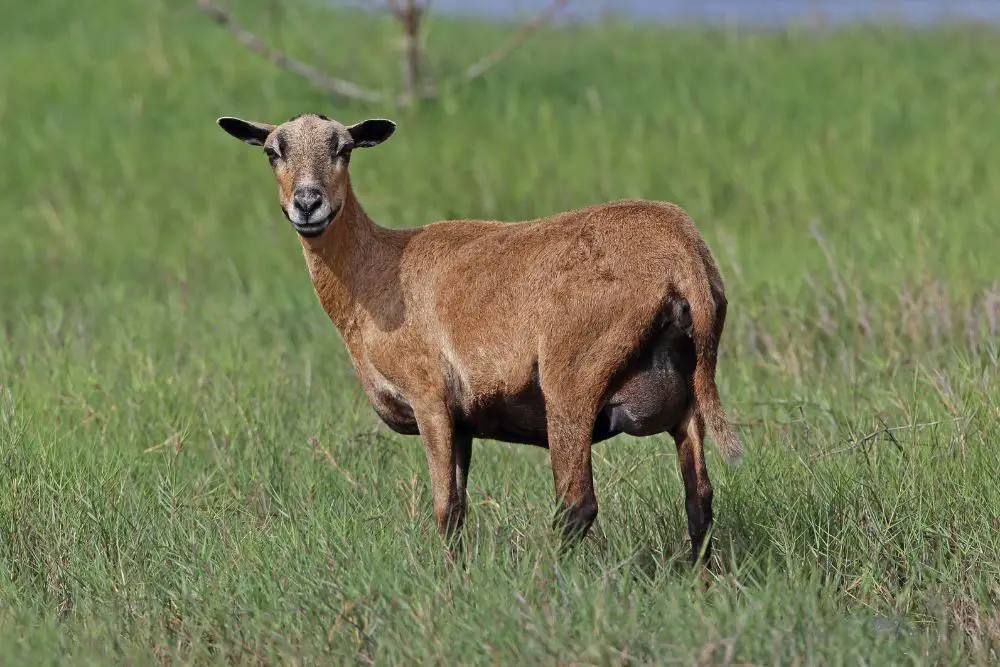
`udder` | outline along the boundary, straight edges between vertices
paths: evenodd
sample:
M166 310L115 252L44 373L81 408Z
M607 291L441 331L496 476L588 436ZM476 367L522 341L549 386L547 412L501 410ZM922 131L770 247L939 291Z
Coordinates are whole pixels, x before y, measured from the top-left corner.
M691 380L694 368L695 354L693 340L673 329L654 343L651 350L637 359L625 373L624 378L609 399L602 413L607 420L607 427L611 433L625 433L636 436L645 436L668 431L679 425L686 415L693 398Z

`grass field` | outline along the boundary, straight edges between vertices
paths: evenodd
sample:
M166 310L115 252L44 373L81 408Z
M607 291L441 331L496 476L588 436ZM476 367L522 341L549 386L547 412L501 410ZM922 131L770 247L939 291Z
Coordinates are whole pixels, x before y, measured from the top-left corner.
M1000 651L1000 186L1000 35L985 28L796 30L769 33L608 25L545 31L480 82L408 111L336 103L249 53L183 3L45 1L11 5L0 28L0 203L0 663L5 664L582 664L989 664ZM618 438L595 448L595 476L602 515L582 550L562 562L554 556L552 477L544 450L483 441L473 448L466 571L445 571L433 524L425 460L419 442L382 428L359 390L339 338L315 300L294 233L281 217L265 157L229 139L213 122L221 114L279 121L307 110L350 121L376 115L398 120L396 136L351 161L355 188L369 212L384 225L411 226L449 217L528 218L603 200L635 196L676 201L691 213L720 263L732 304L719 367L720 392L748 450L743 465L728 469L709 443L720 573L708 591L697 587L686 559L683 495L670 438ZM238 18L292 52L378 88L397 77L392 23L352 14L288 8L275 29L262 2L239 4ZM504 39L511 28L435 19L428 33L433 68L447 74Z

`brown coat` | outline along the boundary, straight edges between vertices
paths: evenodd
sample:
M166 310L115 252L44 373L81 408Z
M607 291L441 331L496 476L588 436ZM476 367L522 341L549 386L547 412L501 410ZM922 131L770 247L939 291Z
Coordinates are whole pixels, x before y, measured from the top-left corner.
M465 489L473 437L548 446L567 537L585 533L598 513L591 468L590 445L623 432L640 436L669 431L676 439L686 490L689 525L695 557L712 522L711 491L701 446L706 421L726 458L737 460L741 447L723 412L715 384L715 363L727 307L722 279L708 249L686 214L674 204L631 200L601 204L519 223L470 220L439 222L415 229L395 230L375 225L355 196L346 170L351 148L378 143L393 132L380 125L376 139L369 121L350 127L312 115L259 131L260 145L281 140L286 167L275 166L283 206L297 230L317 297L344 340L365 393L381 419L397 432L422 436L430 468L435 514L443 535L456 535L465 515ZM334 144L354 145L317 177L316 157L295 159L290 144L315 142L332 131ZM324 200L298 205L303 183L320 183ZM247 142L248 129L219 121L226 130ZM330 214L325 222L307 214L311 207Z

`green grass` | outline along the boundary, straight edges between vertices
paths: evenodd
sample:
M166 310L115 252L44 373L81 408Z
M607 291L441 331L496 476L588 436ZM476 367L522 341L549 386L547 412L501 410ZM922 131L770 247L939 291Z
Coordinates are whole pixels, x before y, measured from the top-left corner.
M181 2L93 4L48 0L11 5L0 28L0 203L0 664L280 664L351 663L963 664L996 662L1000 645L1000 286L997 269L1000 198L1000 41L995 31L970 28L744 32L607 25L544 32L480 82L407 112L335 102L247 52ZM450 217L527 218L607 199L637 196L675 201L690 211L720 262L732 304L718 375L723 399L749 451L742 466L728 469L712 449L720 576L702 591L687 566L682 492L670 438L618 438L594 450L601 517L582 550L561 563L554 555L552 480L545 451L491 442L475 444L466 571L446 572L434 531L424 457L418 441L381 428L360 392L339 339L315 300L294 234L280 216L264 155L235 143L213 124L221 114L276 121L304 111L323 112L349 122L379 114L400 122L392 140L352 161L353 182L368 211L385 225L410 226ZM288 9L269 27L264 2L240 4L239 19L295 53L379 89L396 77L392 23L349 13ZM434 70L445 75L504 39L511 28L433 18L428 34Z

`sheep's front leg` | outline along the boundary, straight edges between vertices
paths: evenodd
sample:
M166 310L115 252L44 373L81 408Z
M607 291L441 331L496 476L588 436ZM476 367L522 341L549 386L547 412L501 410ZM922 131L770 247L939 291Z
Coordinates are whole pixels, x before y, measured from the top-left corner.
M465 490L471 451L471 436L455 431L449 411L442 405L439 410L430 410L417 413L416 417L429 468L434 514L441 537L445 539L451 556L461 549L461 533L466 511L466 494Z
M592 428L595 416L587 410L573 409L569 406L553 405L547 419L548 443L557 499L562 520L562 550L566 549L585 537L597 516L598 508L594 487L591 457Z

